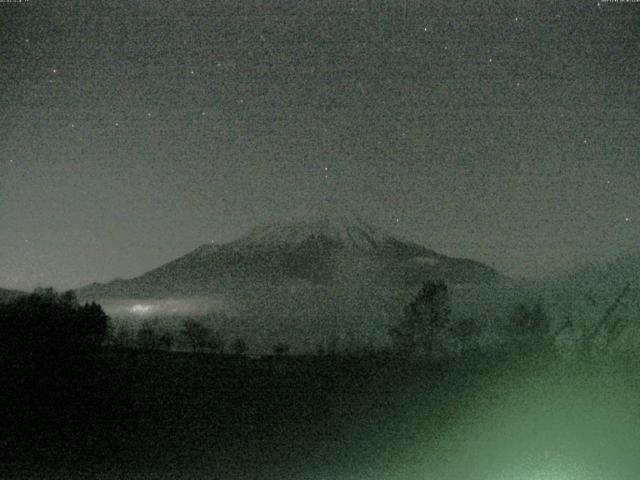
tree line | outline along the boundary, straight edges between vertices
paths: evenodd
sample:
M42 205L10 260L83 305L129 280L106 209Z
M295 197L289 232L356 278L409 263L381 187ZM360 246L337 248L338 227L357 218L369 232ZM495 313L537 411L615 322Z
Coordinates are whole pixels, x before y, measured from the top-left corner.
M139 328L135 330L126 322L121 322L113 326L107 339L106 346L117 349L136 349L144 351L170 351L177 348L179 341L186 345L194 353L208 353L221 354L227 352L242 356L248 352L248 344L243 338L239 337L230 342L221 330L211 328L203 321L193 318L183 319L179 329L170 330L160 327L160 318L155 318L143 321Z
M51 288L34 290L31 294L19 296L5 303L0 303L0 360L4 366L10 365L24 367L49 367L57 363L69 361L74 358L81 359L94 353L102 346L107 336L109 325L109 318L100 306L93 302L80 305L73 291L58 293Z
M114 325L99 305L93 302L80 304L73 290L61 293L49 289L36 289L33 293L16 297L0 305L0 360L1 364L25 367L59 363L88 356L105 347L151 351L175 349L179 341L193 352L245 354L251 349L245 338L237 337L229 340L222 331L213 329L197 318L184 318L179 329L171 331L160 328L158 319L144 321L136 331L124 323ZM405 356L435 357L477 348L477 338L482 327L475 319L452 317L450 291L443 281L425 281L411 302L405 306L401 316L388 330L389 343L387 348L376 348L371 345L353 343L340 349L337 338L330 339L315 350L318 355L384 353ZM580 330L575 319L568 319L554 329L554 323L539 301L517 304L501 330L506 343L523 353L546 352L553 348L556 338L564 332ZM631 288L627 284L602 314L602 318L591 329L583 325L579 334L579 351L591 356L601 336L610 345L626 327L623 318L615 315ZM291 350L290 344L280 341L272 345L272 354L287 355Z

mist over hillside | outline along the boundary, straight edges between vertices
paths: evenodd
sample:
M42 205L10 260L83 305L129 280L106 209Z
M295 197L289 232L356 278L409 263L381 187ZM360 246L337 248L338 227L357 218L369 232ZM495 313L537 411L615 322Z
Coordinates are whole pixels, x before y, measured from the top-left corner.
M179 258L133 279L117 280L104 284L92 284L77 291L85 297L157 297L181 295L188 296L217 293L264 284L286 284L290 282L321 284L329 284L359 277L369 282L388 282L409 286L428 278L441 278L451 283L481 283L498 279L502 276L490 267L471 260L452 258L435 252L413 242L398 239L385 231L349 217L331 218L313 218L257 228L236 240L222 245L206 244Z
M334 339L381 344L387 341L389 325L396 323L424 280L443 280L449 285L453 319L474 324L482 343L499 341L503 327L518 304L541 304L550 317L554 328L564 328L560 342L572 343L599 320L624 286L633 282L640 269L640 255L633 251L612 260L601 260L566 273L525 280L509 279L480 262L449 257L414 242L398 238L349 214L323 212L292 221L256 227L236 240L220 245L206 244L179 258L135 278L90 285L78 290L79 298L100 301L112 315L139 321L151 317L207 317L214 328L225 328L233 334L253 339L256 348L265 349L279 340L291 344L303 351ZM629 316L640 310L640 295L633 285L627 292L624 305L615 308L620 325L629 324L621 342L630 345L636 342Z
M288 222L257 227L238 239L222 245L202 245L186 255L135 278L90 285L76 291L80 298L102 302L107 309L118 304L118 315L201 315L208 307L211 313L233 317L235 329L245 334L269 340L282 339L300 345L316 344L330 337L352 338L381 343L386 338L389 325L400 317L404 306L413 297L424 280L443 280L452 286L493 284L507 282L506 278L492 268L473 260L453 258L436 252L414 242L400 239L351 215L327 215L323 213Z
M574 345L585 332L595 327L605 315L612 315L619 331L601 334L616 335L615 348L632 349L640 344L640 326L633 320L640 309L640 289L636 282L640 268L640 251L632 250L612 259L598 259L568 271L534 279L510 279L475 261L448 257L415 243L397 238L358 219L345 216L333 218L315 217L288 223L262 226L227 244L201 246L186 255L133 279L90 285L76 291L82 301L97 300L114 319L129 321L134 327L157 317L168 327L177 328L182 319L190 317L205 319L211 327L251 340L253 349L268 351L275 342L289 343L296 352L308 351L331 342L383 345L388 339L388 328L402 317L404 307L413 299L423 280L443 279L449 285L453 322L467 321L475 325L479 342L499 342L503 328L517 305L540 303L551 318L554 330L562 329L557 341L561 345ZM10 300L24 292L0 288L0 301ZM623 299L614 304L625 288Z

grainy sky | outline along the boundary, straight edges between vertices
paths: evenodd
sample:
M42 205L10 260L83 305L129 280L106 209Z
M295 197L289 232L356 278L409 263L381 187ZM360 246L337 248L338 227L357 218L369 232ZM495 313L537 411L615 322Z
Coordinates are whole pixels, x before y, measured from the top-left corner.
M296 216L307 207L330 199L380 226L446 254L479 259L510 275L534 275L588 258L613 255L637 242L640 232L639 189L640 159L640 3L583 1L278 1L105 1L5 0L0 5L0 286L24 288L48 284L63 288L136 275L181 255L203 243L229 241L254 225Z

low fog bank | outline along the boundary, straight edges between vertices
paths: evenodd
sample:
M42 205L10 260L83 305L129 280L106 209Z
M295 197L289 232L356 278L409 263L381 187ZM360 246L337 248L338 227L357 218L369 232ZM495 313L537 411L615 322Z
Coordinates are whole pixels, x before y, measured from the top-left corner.
M320 282L302 278L276 282L265 281L236 282L221 293L157 298L141 298L97 299L105 310L116 322L136 329L152 319L163 328L177 333L186 319L193 318L204 322L211 330L220 332L230 341L242 337L251 353L271 353L275 344L286 345L291 353L312 353L322 350L382 349L389 343L389 326L396 324L403 316L405 307L416 296L424 277L407 275L406 269L382 270L379 264L366 258L344 258L339 256L334 258ZM588 266L568 274L531 280L500 279L494 282L475 284L448 284L450 299L452 325L464 335L468 347L499 344L505 340L504 328L512 319L520 304L529 308L538 304L549 318L552 332L557 332L556 345L562 350L569 352L587 331L597 326L608 315L611 330L601 332L605 346L626 350L638 348L640 341L640 326L633 321L640 308L640 290L634 282L636 273L640 268L640 260L632 255L617 261ZM454 350L461 345L450 345Z
M231 313L234 307L230 301L221 297L193 297L189 298L180 297L176 298L141 299L133 298L109 298L98 301L106 313L115 318L127 318L134 322L140 322L146 319L154 317L163 318L175 316L184 317L195 316L193 317L204 316L214 312L219 313Z
M251 353L272 353L275 345L286 345L289 353L315 353L319 351L376 350L385 348L389 341L389 327L402 319L404 307L415 297L417 290L367 285L334 286L330 287L301 282L296 284L273 286L261 286L236 292L234 296L226 296L164 299L107 299L100 302L116 327L127 326L134 331L151 321L160 329L178 336L186 319L195 319L224 336L228 344L239 338L243 340ZM486 347L506 340L504 331L518 305L541 304L549 317L554 331L571 323L557 338L557 346L568 351L584 329L596 325L620 292L614 288L581 294L581 289L572 290L529 283L503 283L487 285L460 285L450 287L451 324L461 330L469 347ZM640 333L632 319L634 312L640 311L638 291L634 289L624 305L616 309L620 327L625 330L617 343L618 347L636 348ZM461 345L451 345L454 350Z
M271 353L275 344L286 344L291 353L315 353L319 350L380 349L387 345L389 327L402 319L404 306L415 297L418 289L401 288L364 283L330 286L299 282L275 286L257 285L253 288L240 290L229 296L148 299L128 298L98 300L116 327L127 326L134 331L151 322L160 329L178 334L186 319L195 319L204 323L209 329L223 333L228 339L243 338L252 353ZM453 320L476 322L478 334L488 338L497 336L493 330L500 328L495 318L502 318L518 297L515 292L494 297L486 296L491 288L454 287L451 292Z

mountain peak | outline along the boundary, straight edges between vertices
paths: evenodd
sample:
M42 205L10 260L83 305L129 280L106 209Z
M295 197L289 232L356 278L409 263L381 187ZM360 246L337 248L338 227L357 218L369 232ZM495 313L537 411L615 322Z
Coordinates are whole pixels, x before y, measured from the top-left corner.
M358 214L355 210L351 208L328 199L306 206L302 212L298 215L294 215L294 219L304 220L305 219L317 219L337 221L351 223L362 220L362 215Z
M219 245L205 244L185 255L133 279L88 287L81 292L85 297L100 298L120 296L214 295L241 290L252 285L279 284L303 285L320 283L327 284L355 276L368 282L401 285L412 285L428 278L442 278L451 283L484 283L499 278L499 274L489 267L470 260L450 258L413 242L399 239L382 229L371 225L349 212L334 212L321 208L310 211L301 218L255 228L245 235L231 242Z
M254 228L247 234L236 241L236 245L249 246L293 246L312 241L325 241L349 249L367 250L378 249L388 242L394 240L392 236L380 228L372 226L353 213L329 209L323 205L318 208L309 209L305 215L289 222L282 222Z

